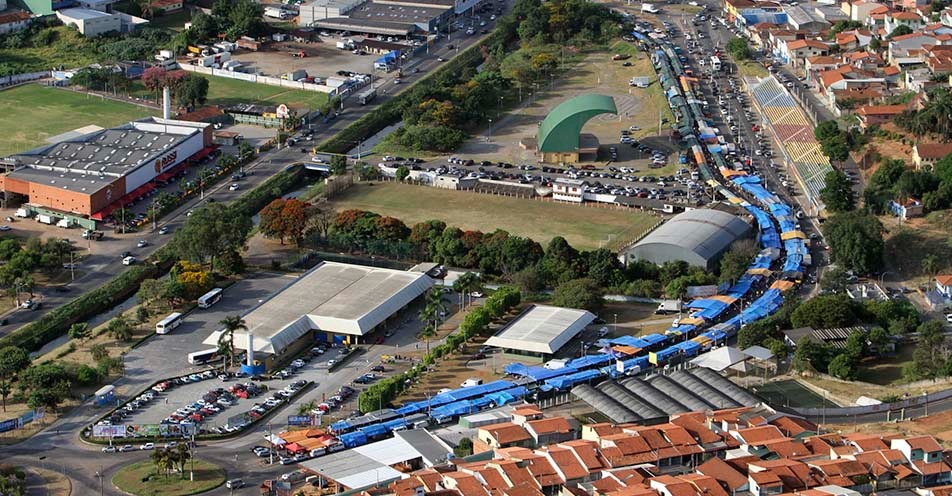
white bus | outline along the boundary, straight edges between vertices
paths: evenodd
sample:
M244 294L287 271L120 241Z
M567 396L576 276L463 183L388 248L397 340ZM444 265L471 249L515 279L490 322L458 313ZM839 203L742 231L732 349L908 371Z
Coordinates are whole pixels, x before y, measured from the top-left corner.
M217 358L217 348L195 352L188 354L188 362L193 365L199 365L204 364Z
M175 312L171 314L156 324L156 334L167 334L173 330L181 324L183 320L183 314Z
M711 58L711 62L712 70L716 72L720 71L722 66L721 64L721 60L716 56L712 56Z
M222 295L223 290L220 288L214 288L207 293L202 296L198 299L198 307L204 309L209 308L220 300Z

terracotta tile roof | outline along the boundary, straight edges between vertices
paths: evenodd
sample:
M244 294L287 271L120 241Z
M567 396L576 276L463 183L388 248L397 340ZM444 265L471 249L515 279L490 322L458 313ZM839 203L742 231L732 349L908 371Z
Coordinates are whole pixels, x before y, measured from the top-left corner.
M856 112L861 115L883 115L887 116L892 115L898 115L908 108L904 105L869 105L860 107Z
M773 420L769 423L776 426L785 435L791 437L808 432L817 432L819 427L815 424L805 419L797 417L793 417L784 415Z
M527 440L532 438L527 431L521 426L508 422L505 422L497 424L487 425L478 429L486 432L501 445L505 445Z
M933 475L952 471L952 467L944 461L929 463L918 462L913 462L914 468L923 475Z
M912 449L920 449L926 452L942 451L941 447L932 436L924 435L914 437L906 438L905 441Z
M921 21L921 17L918 15L911 12L896 12L889 15L894 19L901 20L917 20Z
M819 469L828 476L837 475L847 477L855 477L867 475L868 471L864 465L858 461L846 459L839 459L835 460L818 460L807 463L808 465Z
M0 14L0 25L10 24L15 23L22 22L30 19L31 17L29 13L21 10L21 11L12 12Z
M528 404L530 405L523 405L516 408L511 412L514 415L526 416L541 415L543 412L534 405Z
M750 445L755 444L760 444L766 441L782 439L786 437L784 435L775 425L764 425L766 426L754 427L737 430L735 435L746 444Z
M570 442L560 443L558 446L567 448L572 450L584 466L590 471L598 470L605 467L597 449L597 445L594 441L580 440L568 441Z
M834 69L834 70L823 71L819 75L820 80L824 87L829 87L839 81L846 79L844 75L840 72Z
M613 477L603 477L597 480L592 483L593 488L595 488L598 492L603 493L608 493L622 488L627 487L618 480Z
M550 447L545 450L553 464L562 472L567 480L580 479L588 476L588 470L584 467L571 450L564 448Z
M695 473L691 473L678 476L679 479L689 481L695 488L695 490L698 495L709 496L728 496L728 494L715 478L701 474Z
M663 487L666 492L673 496L697 496L693 485L688 482L672 476L670 475L663 475L649 479L650 487L655 488Z
M938 275L935 279L940 285L944 286L948 286L952 285L952 275Z
M909 467L905 465L897 465L892 468L896 473L896 479L901 480L913 476L917 475L917 473Z
M757 485L762 487L769 486L777 486L782 485L782 481L778 475L770 471L763 471L759 472L753 472L748 475Z
M770 440L758 443L771 452L782 458L794 458L812 455L811 451L800 441L784 438Z
M697 471L705 475L712 477L732 491L738 490L748 483L748 479L740 472L726 462L719 458L713 457L696 468Z
M516 487L521 486L538 487L538 483L532 476L527 468L519 466L518 462L511 460L506 460L493 463L505 476L508 481L510 486Z
M952 143L920 143L915 145L917 153L922 158L939 160L952 152ZM940 449L933 439L932 442L936 449ZM907 440L911 444L911 440Z
M812 57L808 57L806 60L812 65L831 65L836 63L836 59L831 56L816 56Z
M549 434L567 434L573 432L573 428L569 421L564 417L554 417L550 418L539 419L526 422L526 427L537 435L539 436Z
M892 42L903 41L909 39L913 39L919 37L935 38L933 35L929 35L919 32L915 32L904 35L896 36L891 39Z
M899 74L901 72L899 68L891 66L887 66L882 69L882 71L886 76L890 76Z
M691 435L694 440L703 444L715 443L723 439L706 426L703 422L703 416L699 419L686 415L671 419L671 423L681 427Z
M606 496L659 496L657 491L644 485L637 485L633 486L630 486L611 493L607 493Z
M788 50L797 50L808 47L821 50L828 50L829 46L822 42L815 40L796 40L787 43Z
M444 479L450 479L456 484L446 484L449 486L458 490L464 495L469 496L484 495L488 495L489 493L486 488L482 485L476 477L470 474L456 471L443 474Z

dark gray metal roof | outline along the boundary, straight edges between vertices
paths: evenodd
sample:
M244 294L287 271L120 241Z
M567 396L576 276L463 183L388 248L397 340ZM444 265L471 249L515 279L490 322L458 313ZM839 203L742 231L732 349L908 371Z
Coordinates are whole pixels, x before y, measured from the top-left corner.
M646 260L659 264L669 261L683 260L693 265L705 266L730 246L732 242L745 236L751 231L751 226L739 217L729 213L713 209L697 209L687 211L674 217L647 235L626 252L629 257Z
M733 408L742 406L739 402L698 378L684 371L677 371L670 375L672 379L683 385L697 395L703 398L717 409Z
M689 408L655 388L648 383L639 378L633 377L621 381L620 384L637 396L669 415L691 411Z
M723 392L739 403L745 406L753 406L759 404L760 400L747 391L712 370L704 368L700 368L689 371L696 377L702 381Z
M605 415L615 423L625 423L634 422L641 419L640 417L603 393L586 384L581 384L572 388L571 393L576 397L593 407L599 412Z
M613 381L605 381L596 388L618 402L644 419L650 419L667 416L663 412L633 394Z
M650 384L660 391L675 399L682 404L694 411L704 411L712 408L713 406L671 379L666 376L658 375L649 380Z

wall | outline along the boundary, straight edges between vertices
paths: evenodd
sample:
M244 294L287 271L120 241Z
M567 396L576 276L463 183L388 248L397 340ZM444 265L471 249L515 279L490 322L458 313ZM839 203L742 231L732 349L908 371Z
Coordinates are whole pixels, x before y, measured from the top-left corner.
M125 193L128 193L148 182L163 172L177 165L204 148L204 133L198 132L189 137L185 141L174 148L163 153L152 157L132 172L125 176ZM157 162L169 158L160 168L157 168Z
M179 64L179 68L189 72L194 72L228 78L244 80L249 82L290 88L308 91L314 91L334 95L337 89L324 85L301 82L295 82L259 75L208 68L187 64Z
M21 74L0 77L0 86L20 83L45 78L50 76L50 71L44 71L40 72Z

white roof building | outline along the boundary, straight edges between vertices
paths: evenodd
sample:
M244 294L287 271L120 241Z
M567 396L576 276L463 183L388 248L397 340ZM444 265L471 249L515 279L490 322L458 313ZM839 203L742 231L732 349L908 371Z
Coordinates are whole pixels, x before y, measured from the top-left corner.
M502 348L536 353L553 354L579 333L597 317L589 311L542 305L533 305L528 308L512 322L486 341L486 345Z
M254 351L272 354L279 353L311 330L317 330L335 334L362 336L372 332L374 328L428 290L433 284L433 279L422 273L330 262L324 262L302 276L242 317L253 336ZM243 350L247 348L247 331L236 331L234 337L235 347ZM203 343L216 346L221 330L212 333Z

